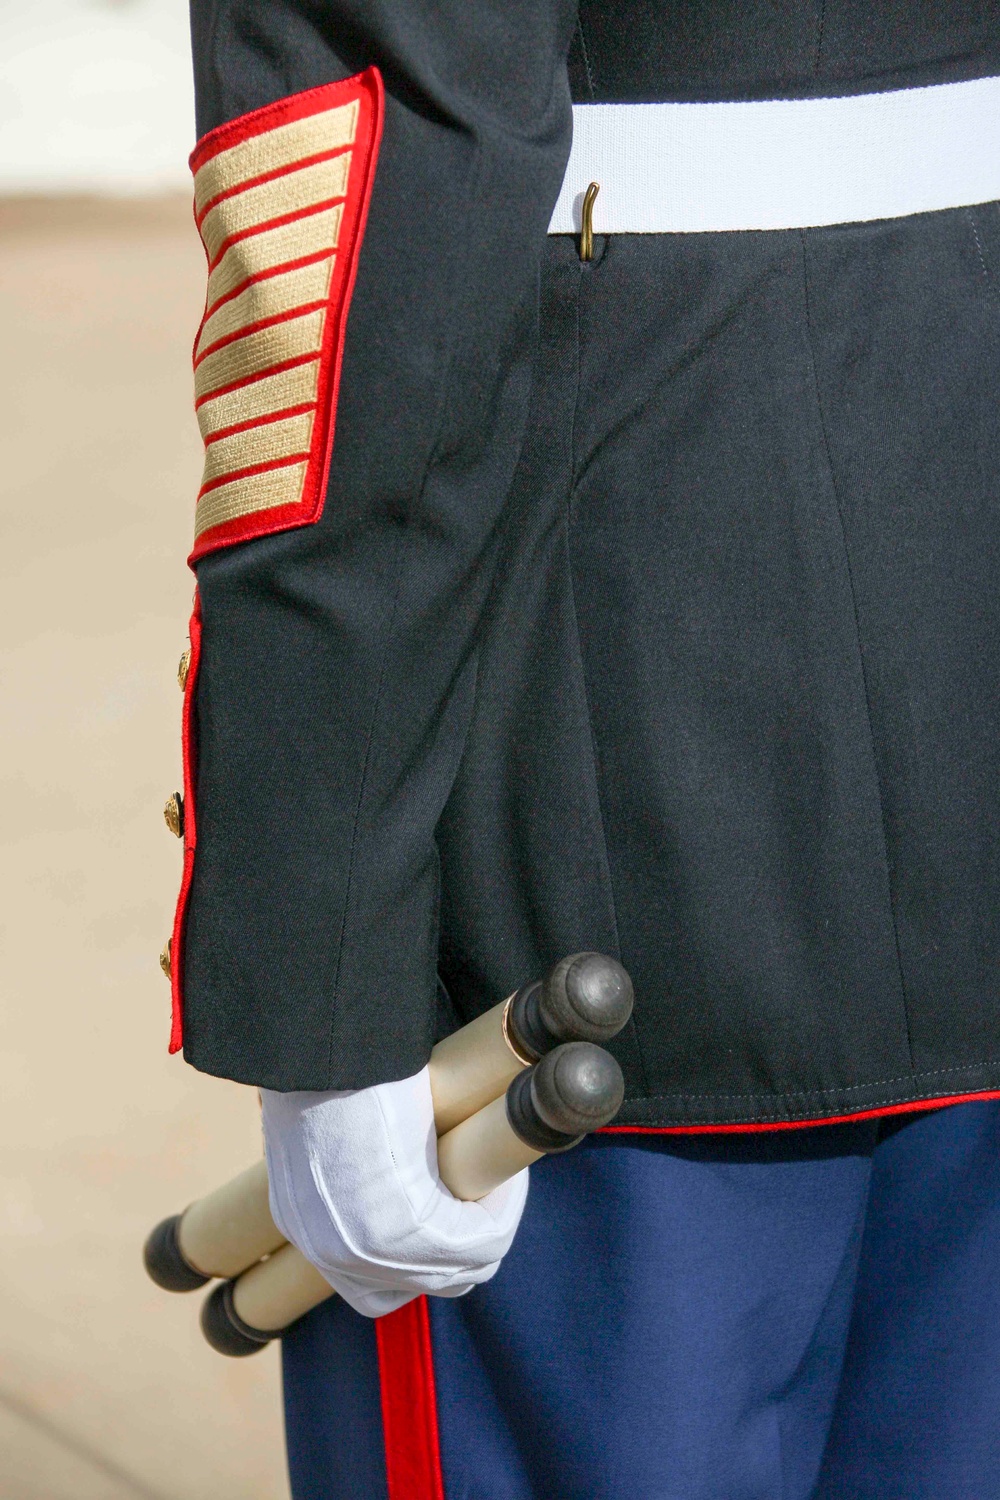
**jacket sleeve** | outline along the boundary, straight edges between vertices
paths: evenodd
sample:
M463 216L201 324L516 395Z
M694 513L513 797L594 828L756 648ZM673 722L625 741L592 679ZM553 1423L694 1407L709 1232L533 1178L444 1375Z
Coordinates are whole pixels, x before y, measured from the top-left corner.
M209 262L209 295L196 349L196 386L206 445L206 477L198 504L197 591L186 705L185 879L173 934L174 1046L202 1070L278 1090L363 1087L415 1073L427 1059L435 1023L438 883L435 831L461 756L475 688L477 632L494 565L493 539L520 448L535 354L538 268L570 144L571 116L565 61L576 12L569 0L191 0L199 141L194 157L196 208Z

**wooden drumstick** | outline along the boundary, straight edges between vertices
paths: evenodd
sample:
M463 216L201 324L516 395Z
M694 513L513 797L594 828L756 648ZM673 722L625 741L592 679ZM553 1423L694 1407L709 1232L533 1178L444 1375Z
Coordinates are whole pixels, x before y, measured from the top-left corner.
M527 986L434 1046L429 1065L436 1128L440 1137L494 1100L501 1099L510 1081L562 1042L577 1040L599 1043L609 1040L623 1028L631 1013L633 996L630 979L619 963L598 953L576 953L558 962L543 979ZM179 1292L193 1290L215 1277L232 1278L280 1248L285 1241L269 1214L266 1166L261 1161L230 1182L155 1227L144 1246L146 1272L162 1289Z
M512 1079L505 1096L493 1101L439 1138L438 1157L441 1178L455 1196L467 1200L479 1199L545 1154L569 1150L590 1131L610 1122L621 1106L625 1086L618 1064L610 1054L592 1043L570 1042L558 1046L534 1066ZM234 1357L252 1354L334 1293L328 1282L293 1246L286 1244L273 1255L215 1289L202 1308L201 1325L207 1340L217 1351Z
M191 1291L217 1276L234 1276L286 1243L269 1212L266 1162L262 1159L238 1176L191 1205L182 1215L176 1215L157 1224L145 1244L144 1255L147 1272L166 1291Z

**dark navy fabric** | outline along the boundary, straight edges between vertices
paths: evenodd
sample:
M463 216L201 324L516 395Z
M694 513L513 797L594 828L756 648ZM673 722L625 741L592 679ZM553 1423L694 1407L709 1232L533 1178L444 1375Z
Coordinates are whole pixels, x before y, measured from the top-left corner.
M430 1300L446 1500L973 1500L1000 1492L1000 1105L985 1102L884 1122L732 1137L604 1136L536 1165L523 1226L496 1279L459 1301ZM382 1500L386 1493L372 1324L331 1303L306 1319L285 1341L286 1414L294 1500Z
M554 235L543 264L541 349L523 458L511 493L463 758L437 834L442 870L440 974L464 1023L564 954L589 947L620 957L636 986L633 1021L612 1044L627 1081L621 1124L663 1126L811 1121L1000 1089L1000 861L997 857L997 749L1000 733L1000 411L993 373L1000 361L1000 204L805 231L606 236L583 263L572 237Z
M597 99L718 98L891 88L1000 71L1000 0L271 0L192 0L199 129L374 64L386 82L385 125L347 328L326 505L318 524L222 549L197 563L204 632L194 700L198 842L182 950L185 1057L204 1070L276 1090L360 1088L417 1073L435 1041L439 973L461 1025L567 954L591 947L621 958L635 985L634 1023L613 1044L627 1081L622 1123L668 1127L799 1122L1000 1089L1000 861L997 854L997 746L1000 741L1000 402L1000 204L798 231L611 235L582 263L575 236L546 234L572 137L569 53L577 22L573 88Z
M570 55L570 80L576 102L712 101L737 99L842 95L952 82L1000 72L1000 9L994 0L579 0L577 29Z
M387 1500L378 1367L374 1323L353 1312L340 1298L334 1297L296 1324L282 1340L285 1420L290 1477L294 1500Z
M929 1118L879 1146L871 1186L864 1251L857 1281L848 1353L816 1500L985 1500L1000 1495L1000 1105L967 1105Z

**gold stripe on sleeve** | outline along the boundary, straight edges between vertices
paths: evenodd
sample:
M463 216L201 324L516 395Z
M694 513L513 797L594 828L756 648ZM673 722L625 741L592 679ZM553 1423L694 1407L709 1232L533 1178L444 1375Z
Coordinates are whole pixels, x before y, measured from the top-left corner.
M319 362L315 360L253 382L206 401L198 409L197 414L203 438L208 439L212 434L242 423L256 420L264 416L317 400Z
M252 276L323 250L334 250L337 245L343 205L337 206L238 241L227 250L209 278L206 306L210 308L224 296Z
M202 222L200 230L210 261L214 260L221 246L227 238L279 217L306 209L323 201L345 196L352 154L348 151L338 156L270 180L220 201L209 210Z
M203 485L250 467L306 453L309 449L314 418L314 412L305 412L295 416L245 430L209 444L206 449Z
M246 181L318 154L352 144L355 138L359 109L356 99L345 105L280 126L244 141L214 156L199 169L195 177L195 205L198 212L214 198Z
M232 481L208 492L197 504L195 534L197 539L204 531L228 521L263 510L300 502L309 460L301 462Z
M236 297L224 303L206 322L199 337L195 358L220 339L236 333L242 328L311 303L324 301L328 295L333 260L329 259L252 283Z
M206 356L195 369L195 389L197 398L265 370L275 365L307 354L319 352L322 342L324 310L317 310L301 317L291 319L247 335Z

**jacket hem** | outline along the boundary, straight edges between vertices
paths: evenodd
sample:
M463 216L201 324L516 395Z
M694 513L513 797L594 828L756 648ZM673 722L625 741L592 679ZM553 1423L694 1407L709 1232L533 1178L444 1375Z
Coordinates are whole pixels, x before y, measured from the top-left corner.
M851 1122L883 1116L1000 1098L1000 1064L940 1069L910 1076L906 1081L896 1079L824 1090L762 1095L674 1095L627 1099L617 1120L602 1133L646 1132L707 1133L805 1128ZM887 1089L889 1082L900 1087Z

